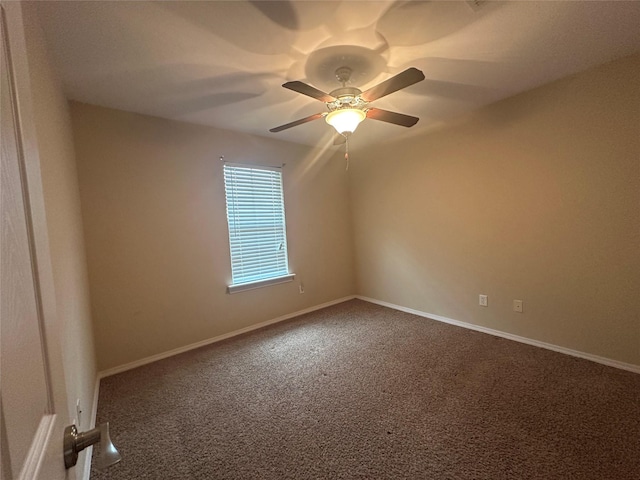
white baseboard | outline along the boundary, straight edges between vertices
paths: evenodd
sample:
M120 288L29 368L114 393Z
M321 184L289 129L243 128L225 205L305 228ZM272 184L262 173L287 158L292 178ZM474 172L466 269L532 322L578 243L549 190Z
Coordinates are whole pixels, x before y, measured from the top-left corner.
M266 321L224 334L165 352L147 357L139 360L105 370L98 373L98 379L104 378L119 373L166 358L214 343L280 322L308 313L340 303L356 298L352 295L321 304L288 314ZM96 403L97 401L97 391L96 393Z
M97 410L98 404L99 391L100 379L100 375L97 375L95 381L93 400L90 413L90 419L88 429L93 429L96 425ZM91 468L91 462L93 446L90 446L85 449L85 453L84 453L86 460L85 459L84 469L80 476L80 479L85 480L90 480Z
M616 368L629 371L636 373L640 373L640 366L611 359L579 351L532 339L461 321L438 315L428 313L405 307L363 296L356 295L355 298L372 303L419 316L464 328L477 331L495 336L542 348L602 364Z

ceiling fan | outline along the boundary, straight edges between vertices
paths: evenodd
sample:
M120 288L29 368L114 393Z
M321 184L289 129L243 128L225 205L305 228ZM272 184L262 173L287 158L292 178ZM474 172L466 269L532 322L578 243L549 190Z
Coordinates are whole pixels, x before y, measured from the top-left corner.
M336 69L335 74L342 87L335 89L328 94L300 81L293 81L285 83L283 87L319 100L325 103L328 111L315 114L268 130L275 133L321 118L325 118L326 122L334 127L339 134L346 138L355 131L360 122L368 118L406 127L410 127L416 124L420 118L394 112L371 107L370 102L419 82L425 79L423 72L413 67L402 72L363 92L358 88L346 86L351 77L352 69L344 66Z

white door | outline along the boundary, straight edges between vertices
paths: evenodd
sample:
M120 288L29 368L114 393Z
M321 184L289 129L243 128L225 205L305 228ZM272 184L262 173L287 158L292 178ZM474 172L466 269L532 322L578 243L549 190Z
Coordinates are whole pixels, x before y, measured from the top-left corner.
M1 160L0 181L1 213L1 252L0 381L0 408L1 480L56 480L76 477L70 469L68 478L64 465L62 441L64 428L69 422L61 357L61 341L57 336L58 325L56 317L38 157L32 118L24 33L19 2L0 3L1 19Z

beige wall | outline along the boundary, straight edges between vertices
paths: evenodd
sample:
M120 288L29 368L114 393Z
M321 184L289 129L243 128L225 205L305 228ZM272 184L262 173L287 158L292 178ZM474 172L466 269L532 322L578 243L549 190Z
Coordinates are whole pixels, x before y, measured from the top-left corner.
M279 141L75 103L71 107L78 162L99 370L119 366L354 293L629 363L640 364L640 192L639 94L637 83L639 56L621 60L498 103L479 112L457 126L352 154L351 170L346 174L341 156ZM232 295L225 294L230 272L220 155L233 162L285 164L285 189L291 269L298 275L295 282ZM524 314L512 313L512 299L524 299ZM489 308L477 306L478 293L489 294ZM306 294L298 294L298 281L305 283Z
M353 294L354 286L347 186L348 179L343 162L330 158L334 151L322 152L280 141L76 103L72 103L71 108L78 164L99 369L104 370L240 329L264 321ZM294 282L228 295L225 289L231 278L221 155L230 162L278 165L285 163L284 174L285 203L291 271L297 275ZM304 282L306 293L298 294L298 281Z
M76 399L80 399L80 406L83 412L79 428L84 430L90 427L96 376L96 368L90 308L89 290L78 183L70 117L68 104L63 94L61 85L50 63L45 41L33 4L25 3L23 11L34 117L40 162L41 173L58 319L63 326L61 334L64 369L70 419L76 418ZM83 472L86 456L81 454L75 472Z
M456 127L353 154L350 177L358 293L376 299L625 362L640 365L640 81L640 57L635 55L487 107ZM512 312L512 299L524 299L524 314ZM477 306L480 292L489 296L489 308Z

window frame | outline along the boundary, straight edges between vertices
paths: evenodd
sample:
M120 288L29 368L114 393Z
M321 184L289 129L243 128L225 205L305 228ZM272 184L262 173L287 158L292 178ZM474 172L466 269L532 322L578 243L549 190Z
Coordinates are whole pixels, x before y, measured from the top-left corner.
M295 275L289 271L289 256L286 226L286 217L284 191L284 177L282 168L255 164L225 163L223 169L226 215L229 244L229 254L231 270L231 284L227 286L227 293L231 294L272 285L293 281ZM271 184L279 186L279 194L258 195L257 199L263 201L261 205L271 209L266 217L267 221L271 215L274 225L279 230L276 238L284 245L284 269L277 269L273 272L273 276L244 280L249 275L241 276L235 267L239 258L242 263L242 235L237 226L240 213L247 214L246 210L242 212L243 207L238 205L239 194L230 189L229 186L237 186L228 180L234 173L233 169L240 169L277 172L279 178ZM276 253L271 256L267 255L276 265L281 262ZM247 265L259 265L260 261L256 261L254 255ZM246 193L253 195L251 188L244 187ZM264 246L271 247L274 242L265 241ZM252 240L250 235L244 237L244 243ZM281 208L281 217L277 217L277 210ZM245 173L245 179L252 175ZM252 201L257 198L252 196ZM261 216L257 215L258 221Z

